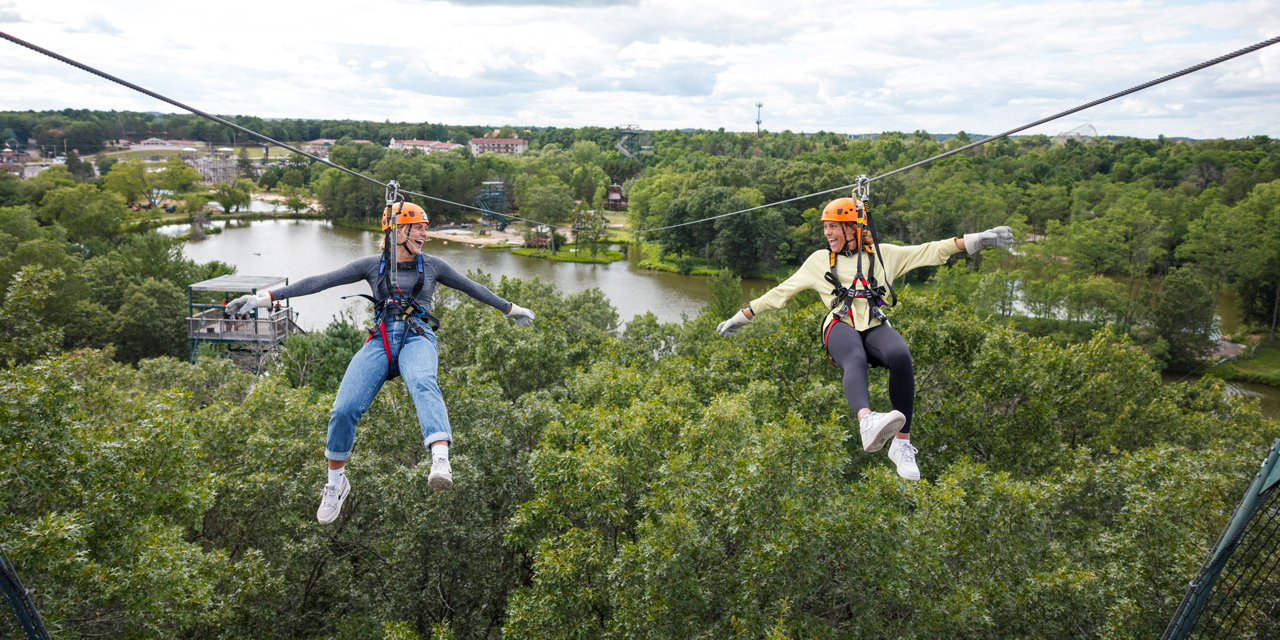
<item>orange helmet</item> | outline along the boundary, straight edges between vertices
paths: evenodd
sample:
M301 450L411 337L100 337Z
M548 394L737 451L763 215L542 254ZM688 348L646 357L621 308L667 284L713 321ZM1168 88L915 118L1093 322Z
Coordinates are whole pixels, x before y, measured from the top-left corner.
M867 224L866 204L852 198L843 197L834 200L827 204L822 213L820 221L851 222L861 225Z
M407 202L401 202L385 208L382 223L382 230L386 231L396 225L423 223L429 224L425 211L418 205ZM394 215L394 223L391 222Z

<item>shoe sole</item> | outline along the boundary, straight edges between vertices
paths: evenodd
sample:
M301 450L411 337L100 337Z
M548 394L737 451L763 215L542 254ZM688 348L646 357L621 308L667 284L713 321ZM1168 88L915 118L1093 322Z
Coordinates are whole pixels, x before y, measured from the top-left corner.
M327 520L320 518L322 517L317 513L317 519L319 523L324 524L332 523L340 514L342 506L350 493L352 486L348 481L344 492L339 496L337 509L334 512L332 517Z
M905 416L896 410L886 414L889 419L875 435L870 443L864 442L864 451L869 452L876 452L883 448L885 444L895 437L905 423Z
M429 487L436 491L452 490L453 486L451 478L443 476L429 476L428 481Z

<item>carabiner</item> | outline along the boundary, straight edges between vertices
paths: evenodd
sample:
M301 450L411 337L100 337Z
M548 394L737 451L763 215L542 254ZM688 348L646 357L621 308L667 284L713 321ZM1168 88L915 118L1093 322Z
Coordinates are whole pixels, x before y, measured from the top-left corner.
M869 199L869 186L870 180L867 175L863 174L856 178L852 196L864 203Z
M392 180L387 183L385 191L385 199L387 207L390 207L397 202L405 202L405 197L401 194L399 185L397 181Z

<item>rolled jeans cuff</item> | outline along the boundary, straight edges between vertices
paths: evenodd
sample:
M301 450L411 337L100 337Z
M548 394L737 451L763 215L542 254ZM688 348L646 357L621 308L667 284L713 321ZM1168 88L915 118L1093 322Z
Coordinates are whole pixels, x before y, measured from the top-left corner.
M445 441L451 446L452 442L451 434L443 431L437 431L427 436L424 440L424 445L428 450L434 442Z
M326 448L325 452L325 456L328 460L339 461L345 461L349 457L351 453L350 451L344 452L335 452Z

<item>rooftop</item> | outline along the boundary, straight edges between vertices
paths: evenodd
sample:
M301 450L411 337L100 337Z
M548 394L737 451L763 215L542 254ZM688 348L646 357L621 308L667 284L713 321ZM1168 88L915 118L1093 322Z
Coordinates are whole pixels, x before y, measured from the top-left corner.
M192 284L189 288L191 292L204 291L254 293L258 291L270 289L276 286L284 286L287 282L287 278L271 276L259 276L239 275L231 274Z

